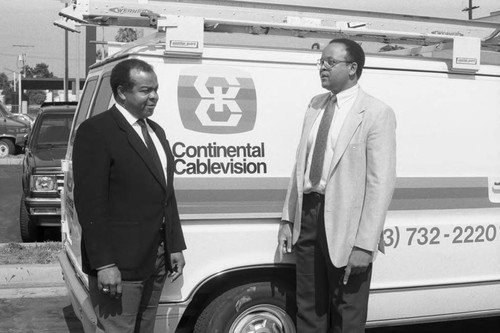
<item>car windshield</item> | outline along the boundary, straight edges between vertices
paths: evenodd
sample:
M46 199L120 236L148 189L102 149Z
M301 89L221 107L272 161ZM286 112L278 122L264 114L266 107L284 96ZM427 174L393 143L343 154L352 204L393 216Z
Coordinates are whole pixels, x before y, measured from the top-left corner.
M39 125L35 131L34 143L36 147L41 148L49 146L66 146L68 141L71 126L73 117L73 114L44 114L40 120Z

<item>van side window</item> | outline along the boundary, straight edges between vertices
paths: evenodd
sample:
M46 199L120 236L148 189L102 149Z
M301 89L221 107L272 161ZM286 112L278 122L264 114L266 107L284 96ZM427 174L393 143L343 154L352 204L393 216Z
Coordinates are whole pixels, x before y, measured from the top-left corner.
M112 92L110 84L110 78L111 72L108 72L103 75L98 89L97 94L94 105L91 112L90 117L92 117L105 111L108 110L111 105L114 104L114 99L112 95Z
M75 135L76 135L76 131L81 123L87 118L87 116L95 89L97 85L97 81L98 77L96 76L88 79L86 84L78 107L73 125L73 130L71 135L70 142L73 143Z

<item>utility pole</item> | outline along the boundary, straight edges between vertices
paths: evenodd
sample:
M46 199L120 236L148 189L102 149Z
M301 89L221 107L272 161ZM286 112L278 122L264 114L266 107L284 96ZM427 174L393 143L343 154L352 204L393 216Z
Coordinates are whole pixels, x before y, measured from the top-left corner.
M64 92L64 101L67 102L69 101L68 90L69 67L68 46L68 32L66 29L64 32L64 78L63 82L64 88L63 86ZM65 7L67 7L69 3L65 3Z
M469 6L463 9L462 11L464 12L468 12L468 19L471 20L473 19L472 14L473 10L476 9L480 8L480 6L473 6L472 1L473 0L469 0Z
M18 79L19 86L18 93L18 113L24 113L22 107L22 78L27 76L26 75L26 59L27 55L26 52L21 52L21 53L18 58L17 65L18 69L20 69L20 71ZM33 48L34 46L35 45L18 44L14 44L13 47L28 48Z

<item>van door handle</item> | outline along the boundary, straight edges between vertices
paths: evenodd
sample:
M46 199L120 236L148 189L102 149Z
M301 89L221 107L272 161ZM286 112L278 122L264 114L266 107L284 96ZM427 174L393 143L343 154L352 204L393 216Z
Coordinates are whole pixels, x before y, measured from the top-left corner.
M500 177L488 177L488 194L490 202L495 203L500 203Z

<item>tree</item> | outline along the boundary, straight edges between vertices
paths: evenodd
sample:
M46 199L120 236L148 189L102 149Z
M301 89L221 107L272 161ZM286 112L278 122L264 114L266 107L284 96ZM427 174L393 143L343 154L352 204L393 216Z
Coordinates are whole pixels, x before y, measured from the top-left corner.
M4 73L0 73L0 90L2 90L2 95L6 96L5 97L5 103L7 104L11 104L12 102L12 96L14 93L13 87L11 83L11 81L9 81L8 76Z
M115 37L115 41L119 42L123 42L127 43L128 42L132 42L143 36L143 31L132 28L119 28Z
M11 86L7 75L6 74L2 72L1 74L0 72L0 89L5 89L5 87Z
M7 90L5 89L11 88L11 85L9 81L8 76L4 73L0 73L0 90L4 91L1 93L4 95L6 95L5 91Z
M43 63L37 63L34 68L29 66L25 66L25 74L27 78L50 78L54 77L53 73L49 71L47 64ZM31 90L27 92L28 97L28 101L30 105L35 104L41 104L46 98L46 93L42 90Z
M120 42L131 42L137 40L137 33L136 29L130 28L119 28L119 29L115 37L115 41Z
M25 66L25 73L26 77L31 78L50 78L54 77L53 73L48 70L48 65L44 63L39 63L33 68L29 66L30 65Z
M42 104L45 100L46 99L46 95L45 91L41 90L30 90L28 93L29 104L32 105L38 105Z
M398 45L394 45L388 44L379 49L379 52L385 52L389 51L398 50L404 49L404 47Z
M96 55L96 59L98 60L102 60L108 57L108 52L107 47L102 47L98 49L97 48Z

